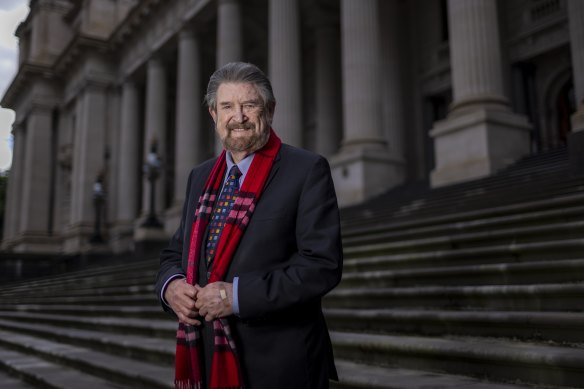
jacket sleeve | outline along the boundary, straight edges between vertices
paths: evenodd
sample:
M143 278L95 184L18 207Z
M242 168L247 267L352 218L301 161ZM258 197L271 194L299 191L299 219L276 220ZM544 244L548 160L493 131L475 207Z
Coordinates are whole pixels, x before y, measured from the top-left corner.
M322 157L318 157L307 174L303 184L297 206L296 228L295 232L297 244L297 249L284 264L275 269L239 274L239 285L238 289L240 313L242 319L254 319L316 301L319 303L322 297L340 282L342 271L342 250L340 234L340 219L336 196L328 162Z
M191 181L194 172L192 171L189 176L185 200L183 207L180 224L177 230L171 238L167 247L160 252L160 264L155 286L156 297L159 299L164 310L170 313L174 313L171 308L164 303L161 298L162 290L167 281L171 278L185 275L185 271L182 266L183 240L185 229L185 223L191 189Z

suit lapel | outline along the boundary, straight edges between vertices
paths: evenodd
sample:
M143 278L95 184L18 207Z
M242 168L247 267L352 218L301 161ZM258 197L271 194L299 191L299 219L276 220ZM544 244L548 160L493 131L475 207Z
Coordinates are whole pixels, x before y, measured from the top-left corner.
M280 149L274 160L274 162L272 168L264 186L263 191L267 189L273 178L276 174L279 169L280 165L281 155L281 149Z

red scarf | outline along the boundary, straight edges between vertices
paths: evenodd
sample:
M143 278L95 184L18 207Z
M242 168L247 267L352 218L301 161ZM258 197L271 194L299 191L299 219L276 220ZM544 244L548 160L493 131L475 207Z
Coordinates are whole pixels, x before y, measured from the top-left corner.
M256 152L243 184L228 216L219 239L210 276L209 283L223 280L241 238L247 226L264 187L276 156L282 143L272 129L267 144ZM191 231L188 258L187 282L193 286L198 278L198 268L203 240L215 203L219 196L226 169L225 151L223 151L214 166L206 182L203 193L199 199ZM211 389L230 389L243 388L242 373L233 338L226 318L213 320L214 338L214 348L209 381ZM175 388L198 389L202 387L202 371L204 367L200 358L202 338L200 329L195 326L179 323L177 334Z

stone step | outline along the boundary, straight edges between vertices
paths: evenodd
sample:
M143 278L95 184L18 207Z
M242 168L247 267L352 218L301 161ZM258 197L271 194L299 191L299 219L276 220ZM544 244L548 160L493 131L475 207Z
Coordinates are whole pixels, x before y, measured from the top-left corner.
M383 365L391 367L397 364L400 368L419 369L480 377L488 377L492 381L511 381L518 380L543 386L550 385L580 387L584 381L584 350L577 348L559 347L533 343L506 341L494 339L463 337L438 338L417 336L403 336L360 334L332 331L331 336L336 357L345 360L359 361L368 365Z
M547 210L521 213L512 215L494 216L487 215L486 217L463 221L458 221L426 225L426 224L410 226L399 223L390 224L385 226L371 227L369 231L364 234L353 235L343 230L343 246L348 248L365 244L373 244L381 242L416 239L446 235L455 235L464 232L495 231L502 228L509 228L575 221L581 221L584 216L584 206L577 206Z
M121 334L128 334L162 338L171 338L176 334L177 322L171 319L170 315L164 320L111 317L81 317L73 315L57 315L22 312L0 312L0 322L8 321L20 323L39 323L73 329L83 329L92 330L99 329L99 331Z
M383 238L382 243L374 243L344 248L344 254L346 258L355 258L372 256L387 253L422 252L449 249L462 249L487 245L500 245L516 243L525 243L580 238L584 236L584 221L580 220L571 222L547 223L543 225L521 227L505 228L467 233L460 231L453 233L441 231L439 236L407 240L403 239L393 239L387 236Z
M130 388L133 386L110 382L99 377L93 376L72 368L48 361L33 355L26 354L0 346L0 367L19 377L21 379L11 379L5 378L0 375L0 387L4 389L25 389L35 387L58 389L75 389L84 388L93 389ZM29 385L21 380L32 383Z
M532 214L536 212L547 212L556 211L561 212L564 208L581 207L584 200L584 194L580 193L540 200L523 202L515 204L492 207L485 207L475 210L460 212L444 212L435 216L400 219L391 214L382 217L380 212L375 213L377 219L372 218L365 218L359 221L344 221L343 226L343 237L348 238L380 232L395 231L441 225L471 222L475 221L479 223L484 220L490 220L496 217L503 218L512 216L521 217L525 214Z
M582 194L583 179L573 179L568 181L557 180L547 183L550 187L542 189L533 187L529 188L525 187L523 192L517 190L509 191L505 189L501 192L484 190L484 187L470 190L463 190L446 197L440 196L436 190L419 193L408 198L394 199L386 197L385 202L375 198L361 207L361 211L356 213L351 210L341 210L342 225L356 228L365 224L377 224L386 222L390 220L412 220L426 218L432 218L447 214L454 215L462 215L468 212L473 212L486 209L493 209L526 203L531 204L537 202ZM549 204L544 207L549 209Z
M155 276L154 272L135 273L133 276L118 277L114 278L110 276L103 276L95 278L89 277L82 277L62 282L57 280L44 285L3 291L0 294L0 299L4 299L13 296L38 295L39 291L46 295L53 295L66 293L71 294L75 294L93 290L97 288L104 287L111 288L120 287L120 288L146 285L151 286L154 284Z
M25 382L18 378L5 373L0 370L0 388L7 389L31 389L35 387ZM5 367L0 358L0 369L5 368ZM0 356L2 353L0 350ZM16 376L16 372L15 375Z
M155 337L141 334L138 330L135 334L129 333L122 334L105 331L98 325L94 330L80 329L73 327L65 327L53 324L46 324L42 321L38 322L43 324L31 324L27 322L19 322L10 320L0 319L0 329L25 334L43 339L57 342L61 344L69 344L115 355L148 362L159 363L171 366L174 360L176 329L177 325L174 325L174 331L166 331L163 337Z
M70 305L84 305L88 304L95 305L131 305L154 306L159 306L160 304L154 293L149 293L147 294L124 295L98 296L68 296L56 297L37 295L39 296L25 296L11 299L13 304L32 304L36 303L43 304L56 304L61 305L65 304ZM6 301L0 301L0 303L5 303Z
M81 347L64 344L10 331L0 330L0 346L8 347L18 351L48 360L53 363L58 363L115 382L135 387L148 388L172 388L174 380L174 368L170 366L164 366L159 363L149 363L130 359Z
M153 276L157 268L157 262L151 261L142 261L140 262L133 262L134 266L130 264L118 265L111 265L111 269L107 266L93 267L81 270L77 270L64 273L37 278L22 280L12 283L3 284L0 288L0 295L14 291L39 290L46 286L70 282L90 282L94 279L125 279L130 280L137 274L144 272L150 272Z
M111 316L133 318L142 318L167 319L171 316L167 313L163 312L159 304L151 306L122 306L112 306L74 305L67 305L27 304L0 304L0 316L5 312L34 312L50 314L77 315L81 317L104 316Z
M578 282L584 280L584 259L573 259L571 260L558 260L512 263L503 263L472 265L448 266L420 268L353 272L347 271L343 272L342 280L338 288L357 287L365 285L370 288L442 285L446 286L459 285L503 285L561 283Z
M152 278L149 278L147 284L139 284L119 286L110 286L106 284L75 288L63 287L56 287L49 289L42 289L42 295L45 297L57 298L62 297L69 297L73 295L81 297L86 296L102 296L106 298L110 296L119 296L141 294L146 294L150 293L154 296L154 283ZM16 293L12 296L15 300L21 300L24 298L38 298L38 292L31 292L22 294ZM7 300L11 297L9 296L0 296L0 301Z
M581 311L584 298L584 283L576 284L516 285L470 286L450 286L391 288L354 288L336 289L329 293L323 301L323 305L328 308L337 308L378 309L390 307L395 308L416 308L431 307L435 309L499 310L532 311Z
M438 208L437 204L447 211L454 209L475 207L484 209L486 203L499 203L522 202L533 199L550 199L552 194L558 194L577 191L582 184L582 178L569 174L567 154L565 152L561 159L557 158L541 164L531 160L524 165L517 163L498 173L481 179L469 181L430 190L428 183L420 182L401 186L374 198L363 204L344 209L342 215L343 219L354 223L365 217L370 217L376 213L386 214L400 210L411 211L411 205L422 201L422 212L425 207Z
M427 267L465 265L476 265L492 263L500 263L539 260L558 260L579 258L584 250L584 239L568 239L564 240L528 243L510 243L510 244L449 250L439 250L427 252L403 253L404 254L370 256L365 258L346 258L343 263L344 271L349 272L383 270L409 269Z
M123 272L116 273L116 272L94 276L91 274L78 273L73 276L64 277L63 279L57 278L47 279L43 281L39 280L32 280L24 281L17 285L10 285L0 289L0 297L28 293L37 293L41 290L49 290L57 288L86 288L95 285L105 284L112 285L126 285L130 283L135 283L137 279L145 281L149 278L151 283L153 283L156 275L156 270L149 270L144 269L136 270L130 274Z
M468 311L455 311L427 309L325 309L325 316L331 329L342 331L380 333L416 334L433 336L456 335L514 338L526 340L584 343L584 336L582 332L584 325L584 312L548 312Z
M456 389L510 389L531 388L531 386L488 382L484 380L463 376L394 367L384 367L367 365L350 361L342 360L337 359L335 362L338 370L340 382L331 382L332 389L413 389L429 388Z
M539 174L538 180L532 180L530 176L527 181L515 177L511 177L492 185L484 185L484 183L463 183L446 187L429 190L420 188L408 195L387 193L372 199L362 205L343 210L342 215L343 221L354 225L364 221L373 222L382 218L411 217L429 216L451 212L461 213L465 211L497 207L503 205L518 204L528 202L533 202L581 193L584 180L580 177L570 177L565 171L560 174Z

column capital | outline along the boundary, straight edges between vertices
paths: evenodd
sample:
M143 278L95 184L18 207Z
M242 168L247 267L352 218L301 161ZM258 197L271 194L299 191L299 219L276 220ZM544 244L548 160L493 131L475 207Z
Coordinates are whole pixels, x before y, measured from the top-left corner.
M59 105L55 102L50 102L37 100L33 100L30 104L27 114L27 115L43 113L45 114L49 114Z
M186 39L192 39L196 38L196 34L197 34L196 30L194 26L188 25L184 25L180 30L178 34L178 36L179 40Z
M150 58L148 59L147 64L148 67L164 67L163 55L157 52L152 54Z
M25 125L23 121L21 119L20 121L16 121L12 124L12 128L11 132L14 138L20 137L24 132L25 130Z

